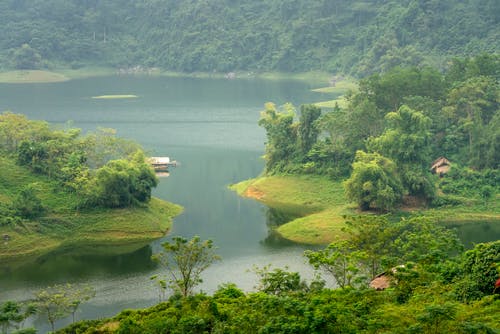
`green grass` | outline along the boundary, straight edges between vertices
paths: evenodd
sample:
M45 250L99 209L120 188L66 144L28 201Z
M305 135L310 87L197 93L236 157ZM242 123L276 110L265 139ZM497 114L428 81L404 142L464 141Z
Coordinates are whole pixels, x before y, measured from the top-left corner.
M314 103L314 105L320 108L333 109L337 106L340 108L345 108L348 106L348 102L344 96L341 96L333 100L323 101Z
M325 177L313 176L270 176L244 181L230 187L241 195L255 199L275 209L296 215L301 217L281 226L276 231L285 238L296 242L310 244L323 244L328 243L342 236L341 229L344 225L343 215L354 213L347 203L342 185L340 181L333 181Z
M314 89L312 91L321 93L336 94L343 94L350 90L355 91L357 90L358 86L357 82L352 79L343 79L330 86Z
M48 83L68 81L70 78L62 74L54 72L38 70L15 70L17 71L12 71L0 73L0 83Z
M268 176L244 181L230 187L242 196L253 198L265 204L270 207L300 217L276 228L276 232L285 238L299 243L310 244L326 244L343 237L342 228L345 224L344 216L359 214L354 204L349 203L344 194L344 190L340 181L333 181L326 177L316 176ZM403 208L391 215L392 219L397 219L414 215L423 215L433 218L442 223L450 223L478 221L495 222L500 221L500 196L487 201L476 199L470 199L462 205L428 209L424 208Z
M324 101L314 103L317 107L329 109L333 109L337 105L341 108L347 107L348 102L343 94L347 93L349 91L356 91L358 87L357 82L351 79L341 79L331 86L320 88L314 89L311 91L322 93L337 95L335 99Z
M24 185L33 184L37 194L46 209L44 216L32 221L24 221L20 223L0 227L0 235L8 234L12 240L0 243L0 257L3 262L9 259L28 257L35 257L66 245L80 244L93 245L112 245L119 246L144 243L163 236L170 228L174 217L182 212L182 207L153 197L148 204L141 207L135 207L120 209L98 209L78 211L74 209L78 199L76 195L61 191L57 184L43 176L34 175L24 168L16 165L13 160L1 155L0 160L0 201L9 204Z

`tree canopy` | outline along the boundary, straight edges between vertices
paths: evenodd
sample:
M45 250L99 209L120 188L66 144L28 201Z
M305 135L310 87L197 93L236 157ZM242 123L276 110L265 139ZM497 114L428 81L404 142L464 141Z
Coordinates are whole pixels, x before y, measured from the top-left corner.
M445 68L449 56L466 56L487 52L498 52L500 48L498 6L494 0L447 1L391 0L338 1L324 0L311 2L306 0L238 1L226 0L196 1L148 0L141 1L121 0L113 2L68 0L43 0L23 1L1 0L0 5L0 19L4 24L0 44L0 68L32 69L62 65L78 68L85 65L100 65L124 68L139 66L146 68L155 67L184 72L277 71L293 72L319 70L363 76L370 73L383 72L397 65L434 65Z

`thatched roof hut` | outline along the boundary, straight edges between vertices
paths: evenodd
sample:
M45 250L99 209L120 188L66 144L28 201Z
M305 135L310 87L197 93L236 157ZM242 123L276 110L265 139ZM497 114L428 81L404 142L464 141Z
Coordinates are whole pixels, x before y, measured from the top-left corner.
M388 271L382 273L376 276L370 281L369 286L370 287L377 290L383 290L388 288L392 285L397 284L397 281L394 276L400 268L405 268L405 265L399 265L397 266L392 268Z
M447 173L450 169L451 165L450 161L444 157L439 157L439 158L435 160L432 164L431 168L432 173L437 174L440 176L442 176Z
M378 275L370 281L369 286L374 289L377 290L383 290L389 288L391 284L391 278L388 274L384 272L384 273Z

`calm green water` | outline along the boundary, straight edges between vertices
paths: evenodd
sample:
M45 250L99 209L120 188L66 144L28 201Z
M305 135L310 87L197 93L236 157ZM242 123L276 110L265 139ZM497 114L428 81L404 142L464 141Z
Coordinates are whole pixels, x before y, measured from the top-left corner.
M201 289L210 292L223 282L233 282L245 290L252 290L257 278L248 271L255 265L289 266L291 270L301 271L306 278L312 275L302 256L304 248L281 240L269 232L269 226L282 216L251 200L242 199L227 189L227 185L259 175L263 167L264 132L256 124L265 102L270 101L280 104L291 102L297 105L320 100L325 97L310 91L311 87L303 83L286 81L119 77L106 77L71 81L66 83L17 85L0 84L0 109L24 114L33 119L43 119L55 124L62 124L72 121L74 126L90 131L102 126L117 129L119 135L137 140L153 155L166 155L178 160L181 165L173 170L170 177L162 179L153 195L183 205L186 211L175 220L171 235L190 237L194 235L213 239L223 260L210 268L206 273ZM97 288L97 296L89 303L85 304L78 315L80 319L110 316L122 309L144 307L155 303L157 296L149 277L159 272L150 259L152 254L159 251L161 242L168 237L134 251L118 255L96 254L85 248L59 250L15 269L5 269L0 272L0 300L30 298L34 290L59 282L88 282ZM465 240L482 241L482 236L491 237L492 233L487 227L473 228L466 224L462 231ZM110 94L136 94L139 99L113 100L95 100L90 97ZM43 331L48 328L42 319L36 319L34 325ZM494 226L495 239L500 237L500 230Z

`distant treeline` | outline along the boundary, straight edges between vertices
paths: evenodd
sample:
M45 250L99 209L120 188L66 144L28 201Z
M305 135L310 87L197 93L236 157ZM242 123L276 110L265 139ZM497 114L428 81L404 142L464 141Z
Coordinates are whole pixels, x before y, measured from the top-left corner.
M154 67L184 72L277 71L293 72L315 70L338 72L360 76L386 70L396 65L430 65L446 66L445 60L453 56L467 56L482 53L497 53L500 49L500 35L498 2L494 0L441 1L435 0L367 0L363 1L331 0L310 1L306 0L224 0L202 1L156 0L120 0L116 1L80 0L0 0L0 19L3 24L0 39L0 68L34 69L61 65L76 68L88 65L100 65L124 68L137 66Z

